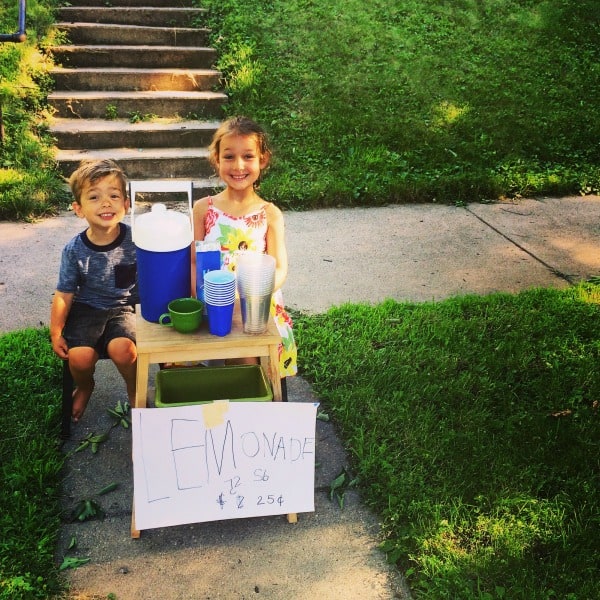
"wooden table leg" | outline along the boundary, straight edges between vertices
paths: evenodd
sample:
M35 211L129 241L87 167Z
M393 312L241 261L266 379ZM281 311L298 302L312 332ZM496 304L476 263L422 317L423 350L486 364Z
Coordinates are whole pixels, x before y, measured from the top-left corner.
M147 404L147 397L149 373L149 356L146 354L138 354L137 362L136 385L136 389L135 408L145 408Z
M282 397L281 378L279 368L279 360L278 345L271 345L269 348L269 355L268 364L266 369L273 391L273 401L282 401ZM297 523L298 519L297 513L287 513L287 520L289 524ZM264 369L266 367L262 358L261 363Z
M135 523L135 502L132 507L131 531L131 538L135 539L139 539L141 534L140 530L137 529Z
M273 401L282 401L281 379L279 371L279 360L278 345L271 345L269 348L269 359L268 363L267 374L272 386L273 394Z
M147 403L147 397L149 373L149 358L147 354L138 354L136 376L136 391L135 404L134 408L145 408ZM135 501L133 500L131 523L131 539L139 539L142 533L136 528L135 519Z

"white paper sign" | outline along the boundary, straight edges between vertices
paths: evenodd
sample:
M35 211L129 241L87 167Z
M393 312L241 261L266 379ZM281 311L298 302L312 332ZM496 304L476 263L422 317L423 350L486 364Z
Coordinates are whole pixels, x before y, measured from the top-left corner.
M228 519L314 511L315 428L317 404L277 402L238 402L218 401L210 404L168 408L132 409L135 527L140 530L172 525Z

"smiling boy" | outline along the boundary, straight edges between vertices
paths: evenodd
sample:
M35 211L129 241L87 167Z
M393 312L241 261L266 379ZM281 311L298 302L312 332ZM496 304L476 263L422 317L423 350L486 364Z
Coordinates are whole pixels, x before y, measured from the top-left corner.
M137 353L135 343L135 305L138 301L137 284L136 255L130 227L121 222L130 206L127 190L127 180L121 168L111 160L83 161L69 180L74 199L72 206L76 215L87 221L88 227L69 242L63 249L57 287L51 307L50 334L53 351L61 358L68 361L75 385L72 417L75 422L81 418L93 391L95 366L101 355L110 357L125 381L130 404L134 402Z

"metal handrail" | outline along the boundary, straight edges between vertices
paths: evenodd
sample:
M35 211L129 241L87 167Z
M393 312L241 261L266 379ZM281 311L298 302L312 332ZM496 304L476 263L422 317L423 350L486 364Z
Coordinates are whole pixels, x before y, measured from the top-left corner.
M26 39L25 27L26 21L26 0L19 0L18 30L17 32L10 34L0 34L0 42L16 42L14 43L24 42Z

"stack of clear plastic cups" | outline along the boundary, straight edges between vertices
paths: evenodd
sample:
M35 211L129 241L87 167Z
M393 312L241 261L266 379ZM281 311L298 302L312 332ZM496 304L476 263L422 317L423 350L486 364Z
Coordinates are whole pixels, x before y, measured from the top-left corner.
M210 333L219 336L224 336L230 333L232 325L233 314L236 292L236 278L234 272L223 270L208 271L204 275L204 300L206 306Z
M271 299L274 289L276 261L272 256L254 252L242 252L237 255L237 286L240 302L243 327L243 332L251 334L260 334L265 332L268 327L270 315Z

